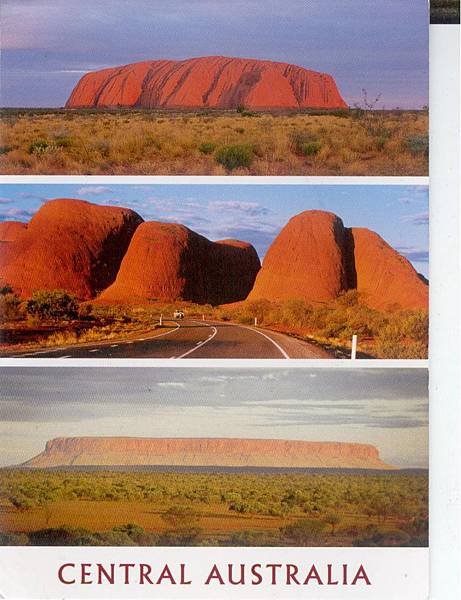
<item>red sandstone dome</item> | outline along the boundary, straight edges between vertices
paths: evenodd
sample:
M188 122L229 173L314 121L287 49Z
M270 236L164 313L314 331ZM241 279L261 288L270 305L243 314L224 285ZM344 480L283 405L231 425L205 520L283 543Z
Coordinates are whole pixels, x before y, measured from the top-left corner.
M311 301L327 301L335 298L348 288L345 257L343 250L345 243L345 231L341 219L332 213L313 210L304 212L292 218L282 230L269 248L249 299L264 298L280 301L296 298Z
M95 205L85 201L70 199L57 199L48 202L41 207L28 224L26 229L13 241L3 245L0 255L0 280L12 286L15 292L22 297L30 296L36 289L64 289L75 294L80 299L91 298L114 281L120 264L133 234L142 219L139 215L130 209Z
M340 94L332 76L286 63L251 59L212 56L182 60L162 60L146 61L89 73L82 77L72 92L66 104L66 108L99 107L190 108L209 108L234 109L242 105L251 109L262 109L343 108L347 106Z
M19 221L5 221L0 223L0 242L8 242L15 241L27 228L27 224Z
M120 437L77 437L73 438L58 438L48 441L43 452L22 465L31 468L46 468L72 466L159 466L163 465L174 466L260 467L299 468L346 468L387 469L392 468L380 459L378 450L373 445L341 442L316 442L270 439L200 438L142 438Z
M342 292L357 288L363 302L373 308L428 309L428 286L421 279L409 261L392 248L378 234L365 229L345 228L340 218L330 212L310 210L293 217L283 229L269 248L248 299L266 299L274 301L282 301L290 299L301 299L311 302L323 302L335 299Z
M409 261L390 246L378 235L374 232L364 228L352 228L353 250L355 260L356 282L356 287L364 302L377 309L385 309L394 305L407 309L428 309L428 285L422 280Z
M182 225L158 222L144 222L137 230L122 262L115 282L101 294L100 300L121 303L137 303L152 300L174 300L180 298L184 300L205 304L223 304L245 299L252 288L256 275L260 268L260 262L254 247L247 243L235 240L227 240L212 242Z

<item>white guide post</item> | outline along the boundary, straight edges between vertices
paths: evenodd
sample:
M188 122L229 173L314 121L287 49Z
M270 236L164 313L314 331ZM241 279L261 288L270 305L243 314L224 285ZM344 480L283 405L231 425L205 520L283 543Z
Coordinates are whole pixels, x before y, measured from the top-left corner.
M355 333L352 337L352 343L351 356L351 360L355 360L356 359L357 345L357 336Z
M163 314L160 315L159 324L161 326L163 326Z

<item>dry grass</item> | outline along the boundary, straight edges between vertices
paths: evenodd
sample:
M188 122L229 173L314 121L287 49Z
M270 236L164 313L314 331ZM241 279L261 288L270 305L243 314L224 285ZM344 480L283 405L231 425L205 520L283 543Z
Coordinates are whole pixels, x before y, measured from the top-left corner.
M428 111L365 111L357 109L324 113L312 111L307 113L268 113L206 112L174 113L162 111L66 111L4 110L0 136L0 170L5 174L95 174L222 175L226 174L247 175L428 175L427 143L428 127ZM218 161L225 146L238 146L245 155L244 166L229 169Z

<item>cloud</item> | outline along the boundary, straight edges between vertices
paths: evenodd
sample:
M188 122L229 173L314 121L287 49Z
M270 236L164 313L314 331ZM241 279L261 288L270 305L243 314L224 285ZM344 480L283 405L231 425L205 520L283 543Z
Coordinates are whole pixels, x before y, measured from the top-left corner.
M245 202L233 200L225 201L217 200L209 203L208 209L214 212L229 212L235 214L241 214L241 213L252 216L257 216L268 215L271 211L267 208L262 206L256 202Z
M402 216L401 220L404 222L410 223L417 226L422 225L427 225L429 222L429 212L425 211L425 212Z
M84 186L77 190L77 194L82 195L92 195L96 196L103 195L109 193L113 193L113 191L110 187L104 186Z
M0 197L0 204L10 204L14 202L15 201L10 198L4 197Z
M395 249L405 256L408 260L416 262L429 262L429 252L427 249L423 249L410 246L399 246Z
M0 221L10 220L22 220L27 219L31 217L35 214L35 210L30 209L12 208L5 211L0 211Z

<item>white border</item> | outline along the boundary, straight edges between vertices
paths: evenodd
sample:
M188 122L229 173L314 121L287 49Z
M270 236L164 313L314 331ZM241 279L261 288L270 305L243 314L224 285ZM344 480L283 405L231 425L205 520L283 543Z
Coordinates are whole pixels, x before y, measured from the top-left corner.
M386 176L382 177L370 176L259 176L124 176L76 175L70 176L52 175L2 175L0 179L0 184L53 184L84 185L107 184L144 185L230 185L338 185L376 185L383 186L414 185L425 186L429 185L429 177L400 177Z

